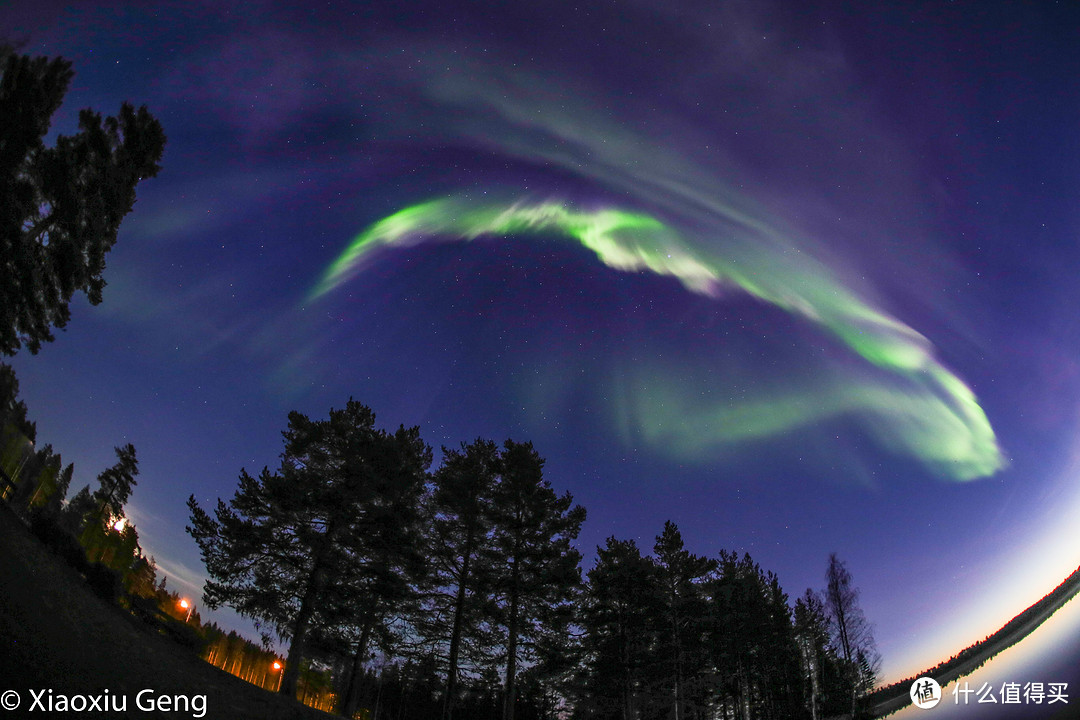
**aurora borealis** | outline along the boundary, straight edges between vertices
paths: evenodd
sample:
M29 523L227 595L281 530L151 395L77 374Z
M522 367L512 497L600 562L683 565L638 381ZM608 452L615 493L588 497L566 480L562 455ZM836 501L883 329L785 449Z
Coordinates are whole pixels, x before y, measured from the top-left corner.
M111 112L124 100L148 104L170 137L160 176L144 183L109 260L102 306L75 305L69 329L38 354L13 361L40 437L76 464L75 490L111 463L113 445L134 442L143 468L131 518L173 587L198 588L203 570L184 529L186 496L208 503L233 489L239 470L275 466L288 411L320 417L352 396L373 408L384 426L415 425L435 449L482 437L534 441L552 485L589 509L580 544L589 566L594 548L612 534L649 547L666 519L676 522L693 552L747 551L794 596L821 584L830 551L849 562L891 680L984 636L1075 570L1080 352L1076 179L1080 161L1080 12L1070 6L1017 7L1009 3L875 4L767 2L566 4L430 3L305 6L267 1L232 10L201 3L12 3L0 8L0 25L27 39L22 52L66 56L78 74L53 130L72 129L82 106Z
M1004 464L991 427L970 388L933 358L929 342L917 332L863 303L819 269L813 278L764 259L745 268L736 260L701 255L671 227L650 216L608 208L589 212L575 211L558 202L477 207L458 199L436 200L399 211L363 231L333 264L313 293L316 298L346 282L382 246L409 245L435 235L470 240L482 236L517 236L548 232L572 237L608 267L625 272L644 271L675 278L690 292L717 298L732 287L824 327L866 362L890 372L889 381L878 384L849 382L830 388L826 382L799 395L719 405L703 410L687 411L677 396L663 402L647 396L636 399L645 437L677 451L775 434L844 413L865 414L877 417L876 436L883 445L913 454L947 478L968 480L993 474ZM683 418L670 429L654 421L664 411Z

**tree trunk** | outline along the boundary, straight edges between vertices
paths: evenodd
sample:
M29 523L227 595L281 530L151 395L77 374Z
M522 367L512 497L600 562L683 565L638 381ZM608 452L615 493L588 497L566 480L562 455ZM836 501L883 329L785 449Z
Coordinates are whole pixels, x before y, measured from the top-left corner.
M443 711L443 720L451 720L456 691L458 659L460 650L464 608L466 597L466 587L469 575L474 537L474 528L470 526L467 532L463 554L462 566L456 595L452 631L449 650L447 682Z
M345 694L341 709L341 715L347 718L352 718L355 714L359 704L360 696L360 687L364 671L364 662L366 658L366 650L375 622L374 610L365 622L353 659L350 677L349 685Z
M674 682L674 720L683 720L682 715L682 666L681 645L679 631L679 620L677 611L674 607L674 603L677 602L677 598L673 598L672 621L674 656L674 671L675 675Z
M311 620L320 597L325 589L327 574L324 560L337 538L337 529L333 523L329 523L313 562L311 575L294 624L291 641L281 682L279 693L295 698L297 689L301 663L306 647Z
M741 697L740 700L742 715L742 720L751 720L750 701L750 686L743 663L740 660L738 674Z
M631 673L631 669L629 653L629 640L626 636L625 629L620 621L619 635L620 633L620 642L621 658L623 666L623 695L622 720L635 720L634 715L634 704L633 681Z
M297 691L301 660L306 649L307 638L311 619L313 615L317 599L322 592L325 581L325 573L321 563L317 560L314 567L293 627L292 637L281 681L279 693L295 698Z
M515 700L516 658L518 634L519 574L519 558L515 555L512 566L510 598L510 613L508 621L507 667L505 683L505 690L503 720L514 720Z

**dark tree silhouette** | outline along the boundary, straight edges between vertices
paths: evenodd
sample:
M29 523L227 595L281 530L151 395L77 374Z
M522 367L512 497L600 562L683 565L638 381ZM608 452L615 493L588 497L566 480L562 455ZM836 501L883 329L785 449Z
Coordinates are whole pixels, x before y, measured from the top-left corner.
M494 442L478 439L456 450L444 448L443 463L434 475L434 486L429 505L430 554L433 567L433 590L424 611L431 621L424 623L424 634L439 640L445 639L447 648L447 676L442 715L447 720L453 715L463 643L477 639L489 613L486 605L491 579L490 556L492 526L490 504L501 464L498 447Z
M28 420L26 404L18 398L19 384L14 370L8 365L0 363L0 498L10 498L24 491L22 484L17 482L24 474L26 460L31 453L36 439L36 425Z
M124 515L124 506L129 499L139 471L135 448L130 444L114 447L118 462L98 475L98 489L92 492L89 486L85 486L61 509L60 501L66 494L73 472L71 464L60 472L60 455L53 456L52 464L56 474L51 473L51 486L48 492L47 510L58 514L62 525L71 533L80 537L85 546L99 544L111 521ZM43 449L51 452L51 445Z
M45 444L42 448L27 455L20 472L18 487L9 502L18 513L25 513L51 502L55 503L66 494L66 485L60 486L66 478L61 470L62 460L60 454L55 453L51 444ZM69 474L66 482L70 481Z
M100 518L107 519L123 516L123 509L130 497L133 488L137 483L135 479L139 472L135 448L131 443L121 447L119 446L114 449L118 459L116 464L100 473L98 477L99 487L93 496Z
M713 656L711 665L718 671L716 696L724 713L731 711L736 717L789 718L797 717L800 711L798 654L791 626L790 607L774 573L763 572L747 553L740 559L736 554L721 551L719 575L710 588L713 618L710 641Z
M820 596L811 589L807 589L803 597L797 599L794 609L794 628L796 643L799 647L804 703L812 720L818 720L825 708L826 678L835 674L836 660L829 643L829 631L827 611Z
M544 461L530 443L517 443L507 439L502 452L502 476L493 493L492 514L494 529L492 566L498 569L494 587L499 600L498 622L506 632L506 661L503 720L514 720L518 663L523 649L534 649L539 627L567 622L565 608L573 597L575 588L580 584L580 554L570 543L578 534L585 517L585 508L574 505L570 493L558 497L542 475Z
M61 513L61 523L64 528L73 535L78 536L81 532L89 516L94 513L96 505L88 484L78 491L64 507Z
M667 521L654 546L654 559L659 595L662 605L663 629L658 636L657 653L662 660L661 675L670 692L671 717L675 720L685 720L690 695L701 697L700 686L691 690L690 685L699 685L708 664L704 643L707 602L702 584L717 567L717 561L692 554L685 549L681 534L674 523Z
M115 447L118 462L98 475L99 487L90 497L88 503L90 509L82 514L79 540L87 551L89 559L94 562L101 560L106 555L111 555L112 559L124 558L116 569L125 569L129 565L138 546L137 537L132 526L126 526L119 534L113 531L113 521L124 516L124 508L136 483L135 478L138 474L138 465L134 445L128 444L121 447ZM79 512L83 502L77 497L68 505ZM119 536L124 536L123 543L118 544Z
M82 290L93 305L102 302L104 258L115 242L120 223L133 207L136 186L142 179L156 175L166 139L160 123L145 109L124 103L116 117L104 117L88 108L80 112L78 134L58 137L55 146L47 149L42 141L74 75L68 60L18 55L7 48L0 53L3 74L0 78L0 215L0 354L12 355L23 345L36 354L42 342L53 341L52 327L63 328L70 318L69 303L75 292Z
M355 529L360 534L350 548L350 564L341 583L331 585L326 610L322 615L322 633L345 641L350 646L352 661L341 696L340 711L346 717L353 717L358 709L363 684L364 666L371 645L376 642L384 653L390 653L402 640L398 621L411 614L418 601L417 589L430 573L428 560L425 556L421 520L423 484L431 458L430 448L420 442L417 432L415 443L403 445L397 457L384 457L382 461L396 462L406 481L376 488L365 509L366 515Z
M63 507L63 502L65 499L73 477L74 469L73 463L70 463L65 466L56 479L55 491L48 496L45 506L46 511L53 517L58 517Z
M799 720L815 717L809 671L800 662L804 646L814 643L825 658L819 662L823 679L819 686L841 701L847 700L834 681L838 666L830 648L822 603L815 598L808 611L803 600L796 603L798 615L795 619L776 575L762 570L749 556L722 551L717 562L688 553L676 526L669 522L657 539L654 557L642 558L634 542L611 538L597 551L598 561L589 574L578 622L584 634L572 717L581 720L622 720L677 717L696 720L717 717ZM844 708L820 702L815 707L828 708L831 714L840 714Z
M68 490L74 473L73 462L62 467L61 455L52 453L52 446L48 444L32 456L24 466L20 484L10 500L12 507L19 513L24 514L29 521L37 514L47 515L51 522L62 522L62 515ZM84 516L92 510L93 500L88 497L88 504Z
M32 443L36 441L36 424L28 420L27 413L27 408L24 402L18 398L19 390L19 384L14 370L6 364L0 362L0 436L5 438L10 428L22 434Z
M845 564L834 552L829 559L824 597L829 619L829 628L834 649L841 662L841 672L850 700L850 709L852 717L856 715L860 698L873 689L880 660L876 648L870 623L866 619L858 603L858 591Z
M584 594L581 621L585 633L578 706L579 716L605 720L628 720L651 715L643 706L649 699L645 692L653 686L658 632L665 630L662 626L663 603L660 597L656 566L641 554L633 540L619 540L610 536L604 547L597 547L597 563L588 573L588 584Z
M383 592L397 592L404 581L396 576L408 555L411 532L432 453L420 438L418 428L401 427L392 434L375 427L375 415L370 409L351 399L343 410L331 410L328 420L314 421L297 412L290 413L279 473L264 469L257 479L242 470L237 491L230 503L219 500L213 518L191 496L188 503L192 518L188 531L198 543L210 577L204 588L204 600L209 607L232 606L241 614L271 626L280 637L291 640L280 692L294 696L310 633L344 625L342 599L351 596L352 625L379 621L377 606ZM355 653L363 659L367 649L359 646Z

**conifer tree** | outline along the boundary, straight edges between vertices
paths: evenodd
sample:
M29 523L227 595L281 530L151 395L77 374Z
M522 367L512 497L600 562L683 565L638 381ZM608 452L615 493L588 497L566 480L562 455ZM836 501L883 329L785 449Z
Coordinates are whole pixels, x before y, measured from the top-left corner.
M124 516L124 507L130 497L133 487L137 484L135 479L139 472L135 448L131 443L114 448L118 461L98 475L98 487L92 494L87 485L67 503L62 515L62 522L73 534L77 534L84 548L101 547L109 533L111 524L117 519ZM70 475L63 480L70 483ZM57 466L60 460L56 457Z
M9 432L9 428L24 435L31 444L36 441L36 424L28 420L26 403L19 399L19 383L13 368L4 363L0 363L0 438L4 437Z
M157 174L166 139L160 123L145 109L124 103L116 117L104 117L88 108L80 112L78 134L58 137L53 148L42 141L74 75L69 62L64 59L23 56L6 47L0 49L0 240L0 354L13 355L23 344L34 354L53 337L52 328L63 328L70 318L69 303L75 292L83 291L92 305L103 299L105 256L115 242L120 223L133 207L137 183Z
M46 510L55 517L60 513L72 479L73 479L74 467L73 463L70 463L63 468L56 481L55 492L49 495L45 506Z
M393 434L375 427L375 413L351 398L344 409L330 411L329 419L313 421L298 412L290 413L279 472L264 469L256 479L242 469L238 489L229 504L219 500L212 518L192 496L188 501L192 524L187 528L198 544L210 578L204 587L204 601L212 609L226 604L291 641L281 682L281 693L295 696L301 664L312 632L346 624L343 613L351 606L350 624L363 623L374 604L408 583L399 574L414 551L413 542L420 496L431 460L431 450L420 438L418 428L399 427ZM363 659L366 646L354 649Z
M88 518L93 512L96 506L88 484L82 487L64 507L61 516L61 522L64 528L76 536L80 534Z
M742 717L785 718L794 717L798 712L799 679L797 661L798 653L791 627L790 609L775 574L765 572L745 553L741 559L734 553L721 551L717 580L710 584L712 666L718 670L716 695L724 711Z
M664 628L658 637L658 654L663 660L663 675L670 691L671 717L675 720L684 720L689 697L688 685L698 685L708 664L704 644L707 603L703 587L704 580L717 568L717 561L694 555L685 549L681 534L674 523L667 521L654 546L654 559L659 596L661 600Z
M41 505L52 496L56 494L58 481L60 480L62 460L60 455L54 452L52 445L47 443L40 449L28 454L19 474L17 489L11 499L12 506L19 512L26 512L33 508Z
M663 607L656 567L649 559L643 557L633 540L619 540L609 536L604 547L597 547L597 563L589 572L581 613L581 623L585 632L578 709L582 716L599 719L630 720L652 714L647 706L651 698L647 692L654 684L657 636L666 629L661 621Z
M130 444L114 447L118 462L98 475L99 487L93 496L98 508L99 517L106 521L112 518L123 516L123 509L131 495L132 490L137 483L135 479L139 472L135 448Z
M491 582L490 555L492 526L490 504L500 469L499 449L494 442L478 439L456 450L444 448L443 463L433 477L434 486L429 505L430 548L433 570L431 602L424 608L433 620L426 629L428 635L446 635L440 630L447 629L447 678L443 706L443 718L452 718L463 646L477 638L490 611L485 607Z
M501 455L501 477L494 491L492 503L493 536L491 565L494 569L493 589L499 600L497 619L506 636L506 657L503 720L514 720L518 664L523 651L534 649L540 626L551 626L566 622L565 606L569 604L580 581L580 554L571 544L578 534L585 517L585 508L574 505L570 493L558 497L543 476L544 461L529 442L522 443L506 440Z

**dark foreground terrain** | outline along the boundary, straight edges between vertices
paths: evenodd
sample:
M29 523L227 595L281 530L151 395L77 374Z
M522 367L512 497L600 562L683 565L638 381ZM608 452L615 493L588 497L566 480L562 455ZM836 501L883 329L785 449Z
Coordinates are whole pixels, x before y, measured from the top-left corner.
M4 505L0 505L0 706L0 719L81 717L116 718L179 718L202 717L214 720L325 720L331 716L251 685L208 664L163 636L155 635L122 609L110 605L92 594L81 576L45 549ZM81 695L100 699L107 689L110 711L56 712L33 710L31 691L45 691L41 702L48 701L50 688L55 708L64 696ZM113 702L126 697L126 712L111 712ZM148 689L140 698L143 708L152 703L160 709L149 711L136 708L138 694ZM10 708L15 699L8 691L18 692L19 708ZM205 704L197 696L205 696Z

